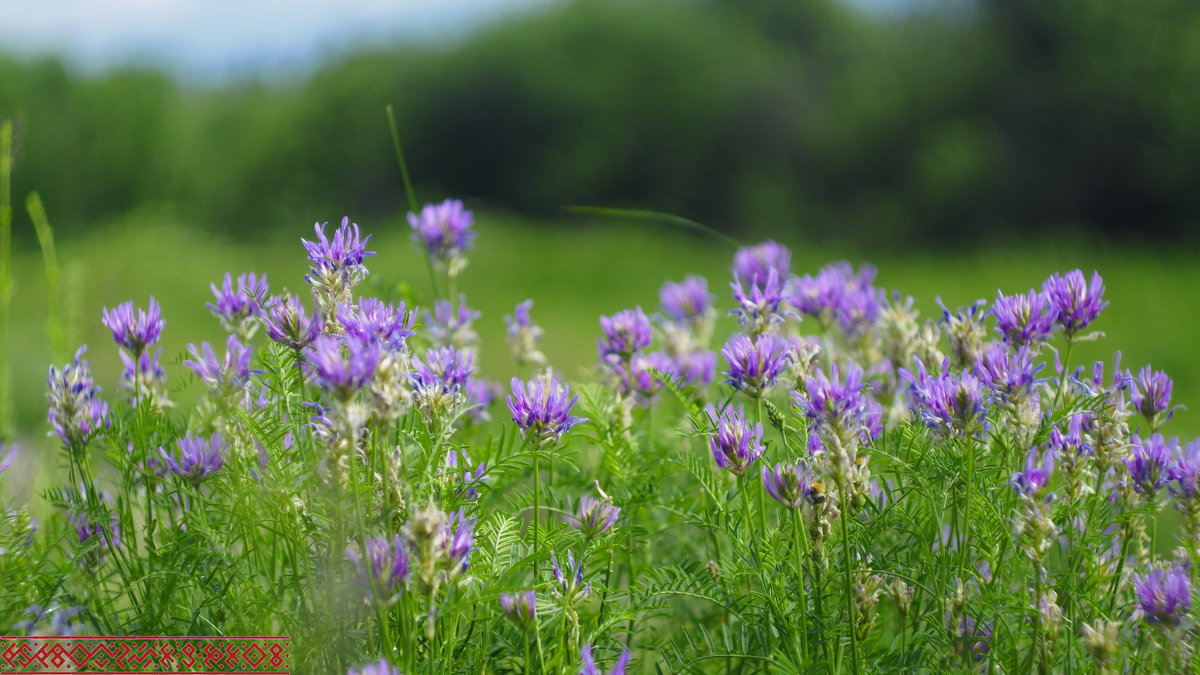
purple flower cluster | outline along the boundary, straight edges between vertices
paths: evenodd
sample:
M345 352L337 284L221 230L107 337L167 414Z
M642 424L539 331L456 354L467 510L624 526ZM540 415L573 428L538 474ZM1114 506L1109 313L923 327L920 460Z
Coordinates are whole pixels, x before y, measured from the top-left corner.
M408 311L403 301L397 304L385 303L375 298L365 297L358 300L357 305L340 305L337 318L348 337L363 342L377 342L383 349L393 352L400 352L406 350L406 339L415 334L416 310Z
M346 556L356 567L360 581L368 593L380 601L389 604L399 596L409 576L409 555L403 538L398 534L389 539L385 537L369 538L364 542L365 558L359 555L355 547L351 545L346 548Z
M1148 364L1138 374L1135 379L1129 372L1125 375L1131 383L1130 394L1130 399L1135 409L1148 421L1155 427L1170 419L1174 411L1170 406L1173 384L1171 379L1164 371L1155 371Z
M609 499L598 499L586 494L580 498L580 502L574 516L568 516L567 521L572 527L581 531L587 539L591 539L608 531L613 527L621 510L619 507L615 507Z
M1134 574L1135 591L1137 598L1137 607L1132 618L1136 620L1144 620L1149 623L1169 627L1177 626L1190 609L1191 599L1191 587L1189 575L1190 560L1167 568L1155 569L1145 574Z
M1030 449L1024 469L1014 474L1012 480L1012 484L1019 494L1032 498L1037 498L1042 495L1054 474L1055 456L1055 449L1051 447L1040 453L1037 448Z
M380 344L374 340L364 340L352 337L340 339L322 334L304 351L313 381L320 387L341 400L348 400L368 383L374 374L380 355Z
M0 461L0 473L2 473L10 467L17 453L18 447L15 443L9 446L8 452ZM4 450L4 443L0 442L0 454L3 454Z
M789 271L791 255L789 249L771 240L756 245L740 248L735 254L732 270L735 278L739 277L754 285L765 283L772 271L781 280L787 278Z
M413 238L418 244L422 245L432 260L448 270L451 276L455 276L464 264L463 254L469 249L476 234L471 228L474 222L473 214L458 200L448 199L440 204L426 204L419 214L407 213L407 219L413 230Z
M581 649L582 669L579 675L603 675L595 663L590 644L585 643ZM623 648L612 670L608 675L625 675L627 667L632 657L632 653L627 649Z
M352 669L347 672L347 675L402 675L399 668L391 665L385 658L381 658L376 662L367 664L358 669Z
M452 394L457 393L465 386L474 370L474 352L470 349L456 349L450 346L427 349L424 359L414 358L412 380L415 390L427 393Z
M1168 465L1167 470L1169 480L1168 487L1170 493L1176 497L1184 500L1195 501L1200 494L1200 438L1177 450L1172 462Z
M1108 303L1103 300L1104 290L1103 282L1098 272L1094 272L1090 285L1080 270L1076 269L1064 275L1054 274L1043 283L1043 292L1056 316L1055 320L1069 338L1092 323Z
M189 432L177 442L179 453L178 459L167 453L165 449L160 446L159 451L171 471L198 486L218 471L224 464L229 447L218 431L207 439L193 435Z
M516 625L521 631L528 631L536 625L536 592L531 589L522 592L514 593L502 593L499 597L499 602L506 617Z
M812 493L813 487L813 480L811 466L806 462L800 461L795 463L785 464L777 464L772 468L762 466L762 476L765 488L770 496L778 502L791 510L799 509Z
M150 346L158 341L165 323L161 316L160 306L152 295L147 309L138 308L135 314L132 301L126 301L113 309L103 308L102 315L102 322L112 333L114 341L135 356L139 356Z
M791 342L771 334L763 334L756 340L741 334L732 337L726 344L721 353L730 366L724 373L727 377L726 383L754 398L761 398L776 385L779 377L787 368L793 357Z
M583 572L582 559L577 561L572 552L568 551L567 570L565 574L559 565L553 550L551 554L552 564L552 571L558 590L564 598L573 598L577 593L582 598L591 594L591 583L583 584Z
M836 321L848 335L857 336L873 326L886 304L886 294L872 285L876 272L874 267L865 264L857 273L849 262L843 261L822 268L815 277L808 275L791 279L789 302L800 314L818 319L824 327Z
M87 361L82 359L87 347L82 345L75 354L73 363L65 364L60 371L51 365L47 379L48 419L54 433L65 446L73 450L82 450L96 433L109 426L108 405L100 396L100 390L94 383Z
M587 421L586 418L575 417L570 414L579 396L570 395L569 387L556 381L541 379L525 382L513 377L511 381L511 393L507 398L507 403L516 424L531 441L539 446L555 444L575 424Z
M1031 289L1025 294L1015 294L1007 297L998 291L996 300L990 310L997 322L997 331L1001 333L1006 344L1019 347L1043 342L1048 338L1054 327L1057 314L1046 294Z
M321 332L324 322L317 312L315 301L312 316L307 316L300 298L290 294L283 296L272 296L258 314L266 329L268 336L272 341L294 349L302 349L312 343Z
M900 373L902 379L908 383L911 406L915 413L929 428L947 434L960 436L973 434L983 428L986 411L986 403L980 379L969 372L956 372L947 368L940 375L931 375L919 359L914 359L916 370L915 374L902 369Z
M620 360L629 360L633 354L650 346L652 338L652 325L640 306L632 310L624 310L613 315L599 317L604 337L597 339L600 359L607 362L612 358Z
M264 371L249 368L251 357L250 347L242 344L235 335L228 335L224 360L218 360L209 342L202 342L199 349L193 344L188 344L188 350L193 359L183 361L183 365L187 366L210 388L224 395L230 395L243 391L248 383L251 374L260 374Z
M742 411L731 407L718 415L715 409L709 407L707 414L716 427L715 433L710 436L710 449L718 466L739 477L744 476L754 462L760 458L765 449L762 443L763 427L761 423L751 426L746 420Z
M465 295L460 293L457 311L449 300L436 300L433 314L425 313L426 321L431 339L437 346L454 346L459 348L470 347L478 343L478 336L472 329L472 322L482 314L467 307Z
M660 306L665 315L671 320L680 323L694 323L704 319L711 314L715 296L708 291L706 278L688 275L682 283L666 282L659 290ZM750 274L744 277L753 285L754 281Z
M206 303L206 307L219 319L226 332L242 332L244 325L252 327L248 322L259 313L261 305L267 298L269 290L266 275L259 277L254 273L242 274L238 276L235 288L231 274L226 272L221 288L214 283L209 285L215 297L215 303ZM242 337L249 337L244 332Z
M844 372L840 372L837 364L833 364L829 375L819 369L807 378L804 392L797 391L792 394L793 403L802 414L813 422L816 434L824 438L835 437L841 439L856 438L864 442L881 434L882 407L864 391L863 370L856 364L851 362L846 365Z
M783 320L784 316L793 313L781 311L781 306L784 301L784 287L774 269L770 269L765 280L751 282L748 291L743 288L742 281L735 272L734 281L730 284L737 307L730 314L738 317L739 324L748 334L756 336L766 332Z
M1040 381L1035 377L1045 364L1034 365L1033 354L1028 346L1021 346L1014 351L1003 345L993 345L982 354L975 367L975 373L981 385L989 390L1003 402L1016 403L1036 398L1035 385Z
M374 256L374 252L364 250L370 236L360 239L359 225L350 222L348 217L344 217L340 226L335 231L332 240L326 237L324 230L328 223L314 223L316 241L301 240L311 263L310 275L305 278L311 282L315 278L324 278L336 273L352 273L363 264L365 257Z
M1174 438L1167 440L1159 433L1146 438L1134 434L1130 455L1125 461L1125 465L1128 470L1132 487L1141 495L1153 499L1159 490L1167 484L1169 478L1167 470L1178 447L1178 440Z

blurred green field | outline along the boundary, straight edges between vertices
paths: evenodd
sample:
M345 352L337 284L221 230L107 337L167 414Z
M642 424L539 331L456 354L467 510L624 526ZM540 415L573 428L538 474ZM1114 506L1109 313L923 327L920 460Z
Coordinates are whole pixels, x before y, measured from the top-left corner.
M17 438L34 461L51 447L41 440L45 433L44 384L48 363L66 361L74 345L86 344L97 382L112 396L121 366L114 345L100 322L101 309L131 298L142 307L152 293L160 300L166 322L162 343L174 400L185 404L200 394L200 385L177 389L190 373L179 363L189 342L222 341L221 329L203 305L211 298L208 286L226 272L265 271L274 290L301 290L307 265L299 238L312 236L312 223L297 223L290 234L248 243L210 234L165 215L142 213L111 221L58 244L63 273L68 353L53 355L46 337L45 284L37 246L18 240L15 256L11 372ZM478 238L459 288L483 314L476 326L484 342L480 363L485 376L503 380L514 374L505 346L503 317L519 300L535 298L534 317L546 330L545 353L569 378L586 378L594 357L597 316L639 304L648 309L657 305L657 290L663 281L694 273L707 276L722 308L730 307L726 283L733 248L724 242L659 223L580 218L551 223L527 223L509 214L477 213ZM1108 337L1077 349L1073 360L1111 359L1121 349L1124 366L1135 369L1149 362L1175 377L1175 400L1192 410L1179 412L1167 431L1188 438L1200 431L1200 359L1196 358L1195 335L1200 333L1200 315L1193 309L1200 294L1200 271L1189 251L1132 250L1090 241L1028 241L970 252L874 257L880 286L915 296L924 316L938 316L937 295L951 307L994 296L998 287L1013 292L1037 285L1050 273L1078 267L1104 275L1110 305L1095 326ZM405 222L360 222L377 255L367 260L371 276L361 292L396 298L408 296L427 306L431 293L424 260L412 245ZM863 262L857 251L814 247L798 240L785 242L793 250L793 272L804 273L838 258ZM329 215L334 226L341 216Z

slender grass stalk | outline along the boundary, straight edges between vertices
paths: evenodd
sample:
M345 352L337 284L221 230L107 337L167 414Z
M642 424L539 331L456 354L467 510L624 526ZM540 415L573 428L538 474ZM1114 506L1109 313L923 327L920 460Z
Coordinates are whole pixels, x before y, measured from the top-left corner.
M385 108L386 115L394 151L401 173L409 209L414 214L420 214L420 208L412 184L396 123L393 106L389 103ZM439 288L431 257L427 249L423 246L421 249L426 262L434 299L440 299Z
M26 198L26 207L35 228L36 234L42 254L47 290L47 318L46 329L53 359L57 362L66 358L66 353L60 284L60 272L57 260L53 232L38 192L31 192Z
M12 223L11 184L13 145L13 125L11 120L4 120L0 125L0 438L8 438L10 433L11 407L12 403L9 388L9 362L12 285L11 256L11 227Z

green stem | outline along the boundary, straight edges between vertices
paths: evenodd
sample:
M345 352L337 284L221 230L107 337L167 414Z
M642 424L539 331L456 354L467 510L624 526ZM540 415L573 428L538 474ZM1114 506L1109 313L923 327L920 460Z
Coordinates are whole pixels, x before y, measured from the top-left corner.
M539 448L535 444L534 449L534 513L532 526L533 530L534 551L533 568L534 583L537 583L539 570L540 548L538 530L540 519L540 468L539 470L540 459Z
M852 562L848 533L847 514L844 510L840 516L841 530L845 560L844 573L845 599L849 626L851 649L851 671L856 675L860 672L859 665L859 654L855 615L852 595L853 590L851 570ZM846 494L843 486L839 485L839 495L844 496Z
M799 510L792 510L793 545L795 562L795 569L799 593L799 602L801 610L800 627L798 631L799 647L802 661L807 660L808 651L807 644L808 618L808 608L803 570L803 559L806 552L807 546L802 547L803 526L801 520Z

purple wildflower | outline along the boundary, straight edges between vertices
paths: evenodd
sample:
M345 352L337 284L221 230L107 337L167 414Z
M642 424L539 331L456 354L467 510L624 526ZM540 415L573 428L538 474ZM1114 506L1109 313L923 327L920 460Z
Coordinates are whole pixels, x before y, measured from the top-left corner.
M466 571L469 567L470 554L474 549L474 531L477 521L477 516L465 517L464 512L461 510L451 515L446 527L445 547L444 552L451 575L458 574Z
M536 591L532 589L521 592L506 594L502 593L499 597L499 602L506 617L510 620L520 629L524 631L530 629L536 625Z
M505 315L504 319L507 329L507 339L513 359L519 365L531 365L537 367L544 366L547 362L545 355L538 349L537 344L544 336L543 330L533 322L530 314L533 303L533 299L528 299L516 305L512 315Z
M453 482L462 483L458 491L458 495L467 500L472 500L478 497L478 486L486 482L487 478L485 474L486 468L485 463L474 464L465 449L447 451L444 464L445 470Z
M307 317L300 297L289 294L285 296L272 296L260 312L260 318L266 328L268 337L275 342L296 349L302 349L312 343L321 332L323 321L317 312L315 302L312 315Z
M650 397L657 393L662 387L665 379L675 379L679 376L675 368L675 361L663 352L651 352L653 353L636 355L629 361L629 373L623 364L618 364L614 366L622 381L622 391L626 392L633 391L646 397Z
M239 275L235 289L231 273L226 273L221 287L219 289L216 284L209 284L215 297L216 303L206 303L206 307L219 319L223 328L228 332L242 331L242 326L259 313L261 304L267 299L268 286L265 274L260 277L253 273Z
M900 371L901 378L908 383L915 414L931 429L946 433L968 435L982 428L985 421L985 402L979 378L969 372L955 372L947 370L938 375L930 375L919 358L914 357L916 375L905 370Z
M463 255L471 246L476 233L471 230L474 221L473 214L458 200L448 199L440 204L426 204L422 209L420 214L408 213L407 219L414 232L413 237L416 242L422 245L433 260L448 269L451 276L455 276L465 263Z
M1038 448L1031 449L1027 458L1026 464L1023 470L1014 474L1011 483L1018 493L1031 498L1040 497L1048 485L1054 473L1055 457L1055 449L1051 447L1039 456Z
M113 501L109 495L94 485L90 488L93 494L88 494L89 489L85 483L80 483L78 490L68 487L66 492L69 502L85 507L88 511L68 510L66 515L69 523L74 530L80 546L86 545L95 538L97 548L102 555L104 551L120 547L121 543L118 517L114 512L109 515L107 525L92 517L96 507L107 507Z
M48 393L48 420L54 433L67 448L82 449L94 435L109 425L107 403L100 398L100 388L94 385L88 362L81 357L87 350L86 345L80 347L75 354L73 363L65 364L60 371L51 365L47 379Z
M770 269L765 280L751 283L747 292L743 287L742 282L736 273L730 285L733 292L733 298L738 307L731 311L731 315L737 316L741 327L752 335L758 335L767 331L774 325L782 321L784 314L779 310L783 301L783 287L774 269Z
M307 281L334 273L348 272L362 266L365 257L374 256L374 252L364 250L370 235L360 240L360 233L358 225L350 222L348 217L344 217L331 240L326 237L324 229L328 223L314 223L314 230L317 236L317 241L301 240L312 264L310 275L305 276Z
M357 568L360 581L368 593L388 605L399 596L409 576L409 556L403 538L398 534L389 539L385 537L369 538L364 542L365 560L353 546L346 546L346 556Z
M374 340L365 341L349 336L344 341L330 336L321 335L304 352L309 365L312 378L318 386L342 399L348 399L365 386L373 376L380 357L380 344Z
M541 446L556 443L572 427L576 424L587 421L587 419L571 416L570 412L577 400L577 396L571 397L568 385L542 379L526 382L514 377L511 381L511 395L507 397L507 404L513 415L513 420L526 436Z
M12 444L9 448L8 452L0 461L0 473L2 473L10 467L17 453L18 446L16 444ZM0 454L3 454L4 444L0 441Z
M436 300L433 314L426 312L425 318L432 341L439 346L469 347L478 342L478 336L472 329L472 322L482 314L467 307L465 294L459 293L457 311L449 300Z
M1189 576L1190 560L1165 569L1161 568L1155 569L1144 575L1134 574L1135 591L1137 596L1137 607L1132 618L1136 620L1144 620L1151 624L1175 627L1190 610L1191 592Z
M1195 500L1200 494L1200 438L1177 450L1172 461L1167 468L1167 473L1169 481L1168 488L1171 494L1185 500Z
M147 310L138 308L135 316L132 300L121 303L114 309L102 308L102 322L111 331L115 342L135 355L139 355L158 340L165 323L161 316L160 306L152 295Z
M796 463L786 464L776 464L772 469L764 465L761 470L765 488L771 497L791 510L796 510L808 499L812 492L812 473L811 468L807 462L801 461Z
M577 593L583 598L587 597L591 591L591 586L590 582L584 585L582 559L578 561L574 558L573 553L568 550L568 565L566 574L562 571L552 550L551 554L553 575L562 596L570 598Z
M148 350L143 352L139 357L132 356L124 350L119 350L119 355L123 364L123 368L120 376L118 389L129 392L134 400L135 404L148 397L157 406L170 405L164 392L166 380L166 371L160 364L162 348L158 347L153 354Z
M585 643L581 651L582 667L579 675L603 675L596 665L591 650L591 644ZM632 653L623 647L621 653L618 659L609 675L625 675L627 666L632 658Z
M1002 401L1013 402L1030 399L1035 393L1034 388L1038 381L1035 376L1043 368L1044 364L1034 366L1032 353L1028 346L1021 346L1014 351L1003 345L994 345L983 353L975 366L975 373L982 385L996 394Z
M1043 342L1048 338L1054 327L1057 315L1046 294L1030 289L1028 293L1006 296L998 291L996 300L990 309L997 322L997 331L1002 334L1005 343L1017 347Z
M399 668L391 665L385 658L380 658L377 662L364 665L359 669L352 669L347 672L347 675L402 675Z
M728 376L725 382L754 398L760 398L776 385L779 376L789 365L793 357L791 343L784 339L770 334L763 334L755 341L744 335L735 335L726 343L721 353L729 364L729 369L723 373Z
M177 441L179 456L177 460L160 447L159 451L172 472L187 479L195 485L199 485L223 466L229 446L218 431L207 440L189 433Z
M1048 447L1055 452L1057 456L1071 456L1076 457L1088 455L1092 452L1092 447L1084 433L1084 428L1089 418L1089 413L1078 413L1071 416L1068 425L1068 429L1065 434L1057 426L1051 429L1048 443Z
M610 499L597 499L585 493L580 499L579 505L574 516L567 516L567 521L572 527L581 531L587 539L591 539L608 531L614 526L621 509L613 505Z
M806 379L805 392L793 392L793 402L797 409L815 424L815 432L823 436L844 438L847 434L852 437L856 435L865 441L880 434L882 411L878 403L864 393L863 370L856 364L849 362L842 374L836 364L832 364L829 376L819 369Z
M460 391L474 371L474 351L470 349L456 349L450 346L428 349L424 360L415 357L413 361L414 372L412 376L414 389L427 392L435 391L445 394L456 393Z
M754 462L760 458L765 449L762 444L763 426L759 422L752 427L746 420L742 411L728 408L718 416L715 410L710 406L706 412L716 427L715 433L710 436L710 449L718 466L739 477L744 476Z
M886 302L885 293L871 285L877 272L871 265L863 265L857 273L849 262L841 261L822 268L815 277L808 275L792 279L789 300L799 313L818 319L823 326L828 327L836 319L846 333L853 336L858 335L874 324Z
M415 334L413 330L416 318L416 310L409 312L403 302L393 305L374 298L367 297L358 299L357 305L341 305L336 317L347 335L362 341L378 341L383 349L394 352L405 351L407 338Z
M756 245L741 248L735 254L732 271L735 276L746 280L751 284L758 284L766 282L770 272L774 271L778 279L785 279L789 273L790 261L790 251L784 246L777 243L772 240L768 240Z
M242 344L235 335L228 335L226 343L226 350L224 360L219 362L209 342L202 342L199 351L194 344L188 344L188 349L193 358L182 362L187 366L211 389L227 394L241 390L248 382L251 374L259 374L264 371L249 368L251 353L250 347Z
M717 357L715 352L704 350L683 353L676 355L674 359L673 370L682 380L685 385L703 388L712 382L715 377Z
M504 393L501 383L481 378L469 377L463 388L463 392L470 406L466 412L474 422L481 423L490 421L489 409L494 400Z
M652 328L648 318L639 306L632 310L624 310L609 317L601 315L600 322L605 337L597 339L600 358L615 357L621 360L627 360L636 352L649 347L652 337Z
M1131 454L1125 461L1130 477L1131 484L1138 493L1152 499L1168 480L1167 466L1172 462L1172 456L1178 448L1178 438L1167 440L1160 434L1155 433L1147 439L1136 434L1133 436Z
M664 313L672 320L682 323L693 323L705 318L711 313L715 296L708 291L706 278L690 275L682 282L666 282L659 291L660 305Z
M1130 391L1130 399L1135 409L1156 428L1162 423L1170 419L1174 411L1170 406L1173 384L1171 379L1164 371L1155 371L1148 365L1141 369L1136 379L1128 372L1126 376L1132 384Z
M1086 280L1082 272L1077 269L1062 276L1054 274L1043 283L1043 290L1053 311L1057 314L1056 321L1062 327L1065 334L1070 338L1093 322L1108 303L1103 300L1104 288L1103 282L1098 272L1094 272L1090 285Z

